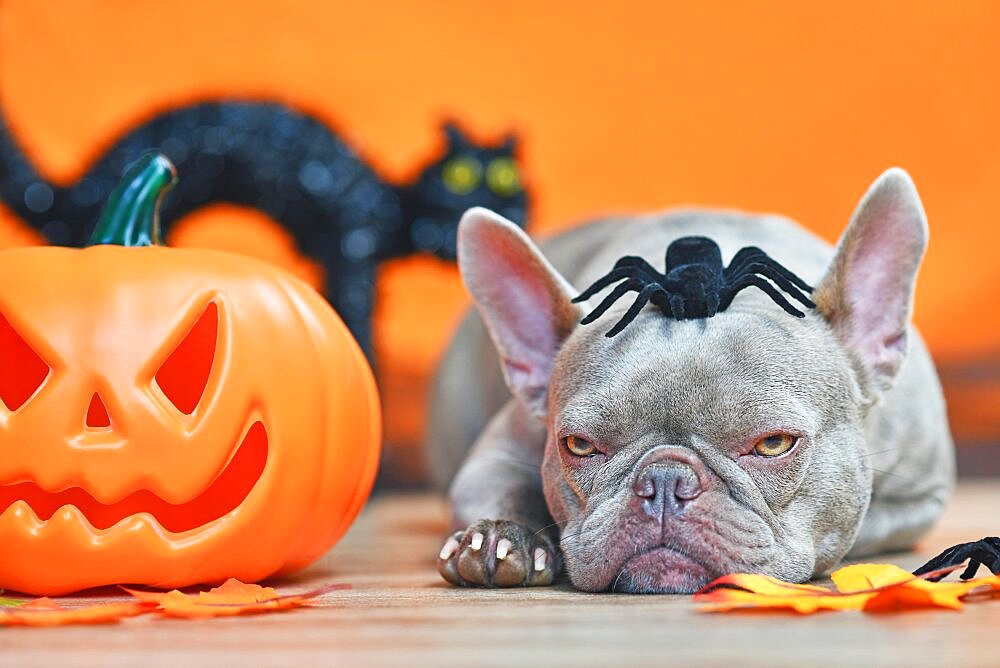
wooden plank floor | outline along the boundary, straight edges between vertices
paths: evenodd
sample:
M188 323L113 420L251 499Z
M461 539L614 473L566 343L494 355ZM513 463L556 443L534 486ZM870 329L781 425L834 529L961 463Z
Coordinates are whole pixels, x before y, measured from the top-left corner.
M425 495L385 495L374 500L346 538L322 561L295 579L277 585L286 593L324 582L348 582L354 589L326 595L323 607L263 616L186 622L141 616L114 626L43 629L0 628L0 666L87 665L112 666L274 665L421 666L748 665L908 665L913 666L1000 665L1000 600L974 604L959 612L929 610L881 617L852 612L798 617L774 614L709 615L697 612L687 596L584 595L566 585L528 590L463 590L447 586L434 572L434 558L445 530L445 507L439 499ZM1000 479L964 483L942 521L916 554L891 555L883 559L911 569L944 546L1000 532ZM76 606L96 597L73 597L68 602Z

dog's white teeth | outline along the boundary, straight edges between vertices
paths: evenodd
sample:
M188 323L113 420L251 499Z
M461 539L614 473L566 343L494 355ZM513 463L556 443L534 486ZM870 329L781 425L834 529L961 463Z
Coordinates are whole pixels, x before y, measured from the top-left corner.
M512 542L507 539L500 539L497 544L496 555L498 560L504 560L508 555L512 546Z
M438 558L445 560L451 558L457 551L460 545L458 541L453 538L449 538L442 548Z
M533 559L534 557L534 570L538 572L545 570L547 559L547 554L544 548L539 547L534 550Z
M478 551L482 547L484 540L484 534L476 532L472 537L470 543L470 548L474 551Z

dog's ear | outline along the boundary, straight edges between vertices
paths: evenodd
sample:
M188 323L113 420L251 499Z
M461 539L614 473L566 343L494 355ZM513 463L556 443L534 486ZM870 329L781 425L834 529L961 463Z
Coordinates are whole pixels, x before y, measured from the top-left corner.
M547 392L555 356L562 343L578 323L582 315L579 307L572 303L571 287L543 256L526 234L513 223L486 209L473 207L463 215L458 227L458 263L463 280L473 297L499 353L503 374L512 393L536 416L544 418L546 411Z
M862 199L839 243L833 263L815 291L812 298L843 344L856 355L881 390L890 387L906 356L908 326L911 318L917 272L926 248L928 231L925 213L913 182L906 171L893 167L879 177Z

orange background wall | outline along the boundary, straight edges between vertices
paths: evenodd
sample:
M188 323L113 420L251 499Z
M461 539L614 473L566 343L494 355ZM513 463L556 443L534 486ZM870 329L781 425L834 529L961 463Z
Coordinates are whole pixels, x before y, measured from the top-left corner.
M531 231L546 233L602 212L655 209L680 204L707 204L786 213L834 241L870 180L892 163L908 168L918 185L931 221L932 240L918 288L917 321L942 367L958 436L981 443L1000 440L1000 185L1000 3L994 2L590 2L502 2L371 0L349 3L176 0L121 2L0 0L0 107L26 153L50 180L71 182L125 129L172 105L226 97L278 99L330 123L388 179L404 179L439 147L439 120L457 116L472 134L486 140L514 128L522 134L522 160L533 198ZM452 268L432 259L397 261L382 273L376 329L390 440L412 444L420 436L424 381L466 299ZM246 213L225 207L200 214L199 224L179 227L174 244L218 244L218 231ZM261 238L241 240L244 249L294 266L307 277L315 270L296 257L294 247L274 248L268 221L260 221ZM8 211L0 211L0 247L30 238Z

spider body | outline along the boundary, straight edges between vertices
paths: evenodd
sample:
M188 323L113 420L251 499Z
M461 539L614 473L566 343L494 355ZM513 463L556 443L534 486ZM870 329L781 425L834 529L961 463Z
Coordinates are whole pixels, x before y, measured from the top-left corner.
M804 317L804 313L793 306L782 294L780 289L809 309L816 305L807 297L813 288L757 247L746 247L737 252L728 266L723 265L719 246L707 237L692 236L677 239L667 247L664 270L662 274L641 257L627 256L620 258L610 272L596 281L573 301L583 302L613 284L619 283L596 308L582 320L580 324L588 324L596 320L627 292L634 291L639 294L625 314L605 336L613 337L632 321L646 304L651 302L667 316L680 320L712 317L729 306L739 291L752 286L763 291L788 313L797 317Z

